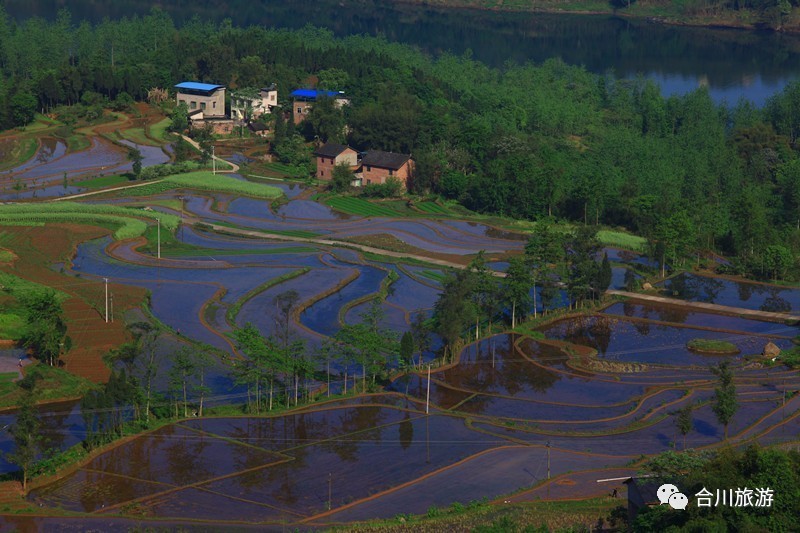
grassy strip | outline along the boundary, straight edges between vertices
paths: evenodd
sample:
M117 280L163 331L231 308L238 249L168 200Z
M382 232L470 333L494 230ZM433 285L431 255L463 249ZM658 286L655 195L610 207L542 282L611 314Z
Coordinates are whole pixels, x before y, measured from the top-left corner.
M600 518L606 519L612 510L624 503L618 499L610 498L592 498L592 499L556 501L536 501L498 505L492 505L485 501L475 501L463 504L457 501L448 508L430 507L425 515L398 514L395 518L356 523L333 527L331 531L338 532L346 531L356 533L379 532L385 533L413 531L423 533L436 533L444 531L479 531L489 533L500 532L587 531L597 524Z
M57 367L53 367L40 363L26 367L25 376L34 376L37 381L37 401L48 401L66 398L74 398L81 397L98 386L91 382L69 373ZM20 395L20 388L15 384L11 384L10 388L6 387L0 388L0 407L4 408L16 406Z
M438 271L429 270L425 270L419 273L422 276L440 283L444 281L447 276L444 272Z
M24 137L24 138L12 140L7 142L14 143L14 147L8 153L4 154L3 160L0 164L0 171L16 168L31 159L36 153L38 148L38 144L35 138L31 137Z
M160 121L145 128L145 133L149 135L152 139L166 143L171 142L174 138L173 133L167 132L167 128L171 125L171 118L165 118Z
M15 340L19 340L25 332L27 323L25 318L23 315L23 310L19 310L19 314L7 308L4 312L0 313L0 339Z
M304 238L312 238L323 237L323 235L319 233L306 230L263 230L266 232L282 235Z
M398 211L360 198L352 197L332 197L324 200L325 203L336 210L349 214L368 217L369 216L381 216L392 217L403 216Z
M162 225L168 230L175 230L179 223L179 217L167 214L124 207L99 204L84 204L72 202L49 203L32 203L0 205L0 223L21 223L21 224L46 222L78 223L94 225L99 224L115 228L114 237L118 240L140 236L146 231L147 225L141 218L160 219Z
M730 342L726 341L710 339L692 339L687 344L687 348L690 350L703 353L720 354L736 354L740 351L736 345Z
M601 230L597 232L597 238L602 244L640 252L644 251L647 240L642 237L618 231Z
M63 292L35 282L4 272L0 272L0 290L8 294L17 299L46 291L53 291L59 302L63 302L69 298L69 295Z
M130 129L118 130L118 133L122 138L139 145L160 147L162 145L147 136L144 128L128 128Z
M207 171L198 171L166 177L163 181L140 187L115 192L116 196L146 196L158 194L175 189L191 189L204 191L237 194L259 198L273 199L282 195L282 191L278 188L267 185L240 180Z
M227 309L226 316L226 321L233 327L235 327L237 317L242 305L252 298L274 286L305 274L312 269L309 267L304 267L301 269L293 271L268 281L256 287L249 291L240 298L231 306Z
M108 176L102 176L88 179L78 182L73 183L74 186L92 189L108 187L128 182L128 178L122 175L110 175Z
M408 264L410 265L427 267L435 269L447 268L445 267L414 258L408 257L396 257L383 255L381 254L364 251L361 252L363 257L368 260L382 263L393 264ZM347 248L347 243L342 242L342 247Z
M426 201L414 203L414 207L426 213L436 214L451 215L451 211L445 207L438 204L434 202Z

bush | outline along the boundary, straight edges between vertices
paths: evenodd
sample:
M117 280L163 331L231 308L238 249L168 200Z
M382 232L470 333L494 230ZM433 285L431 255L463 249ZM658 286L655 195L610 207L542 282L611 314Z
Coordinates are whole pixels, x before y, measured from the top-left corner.
M692 339L687 344L687 348L690 350L703 353L722 354L738 354L740 351L736 345L727 341L708 339Z
M143 180L152 180L169 176L191 172L199 169L200 165L197 163L189 161L184 161L174 164L167 164L155 165L145 168L141 171L140 178Z
M403 190L403 185L401 181L395 177L389 177L384 184L370 184L363 187L361 196L375 198L386 198L397 197L401 195Z

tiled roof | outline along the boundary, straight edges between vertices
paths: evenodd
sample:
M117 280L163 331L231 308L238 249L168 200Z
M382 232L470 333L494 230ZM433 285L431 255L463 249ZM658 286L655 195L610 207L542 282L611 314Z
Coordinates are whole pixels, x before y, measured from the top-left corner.
M410 159L410 155L406 154L400 154L375 150L367 151L362 160L362 165L371 166L387 169L397 170L401 167Z
M346 145L332 143L328 143L318 148L313 154L317 156L334 158L350 147Z

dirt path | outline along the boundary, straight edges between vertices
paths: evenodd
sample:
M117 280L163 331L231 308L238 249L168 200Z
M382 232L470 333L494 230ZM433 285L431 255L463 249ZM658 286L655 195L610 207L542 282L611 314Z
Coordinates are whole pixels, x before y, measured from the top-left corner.
M235 173L239 171L239 166L232 162L228 161L216 156L213 156L213 159L221 162L227 165L230 165L231 169L217 169L216 172L223 173ZM199 151L202 151L198 143L192 139L187 136L181 134L181 137L185 140L192 146Z
M772 312L748 309L701 302L696 302L658 296L635 293L610 289L605 292L611 295L616 295L638 300L667 304L675 306L695 308L696 309L764 319L775 321L795 321L800 319L800 316L784 313Z

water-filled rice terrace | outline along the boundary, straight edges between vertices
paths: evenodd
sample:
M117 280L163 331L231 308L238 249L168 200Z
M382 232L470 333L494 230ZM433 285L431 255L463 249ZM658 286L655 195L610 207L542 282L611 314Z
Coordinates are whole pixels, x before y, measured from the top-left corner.
M544 339L506 332L465 346L454 363L428 370L425 366L397 376L382 393L318 402L283 414L261 417L240 416L185 420L129 439L91 459L63 478L34 490L28 498L41 505L106 517L121 515L182 521L320 525L425 511L430 507L485 498L532 500L548 496L578 498L608 493L595 479L633 473L642 457L684 446L672 413L692 405L693 428L686 438L687 448L713 448L723 445L724 431L710 409L716 379L709 368L724 357L733 364L740 407L728 429L731 444L796 442L800 423L800 373L781 366L768 367L750 358L770 342L787 348L798 330L783 324L629 301L616 303L591 315L565 317L540 328ZM378 234L408 245L410 254L464 264L483 249L501 270L508 255L522 251L525 237L475 222L343 213L310 199L299 186L284 187L289 201L276 208L268 201L184 190L147 197L132 196L101 201L142 206L181 217L185 223L173 238L164 241L160 260L143 238L117 242L108 237L83 242L64 269L64 275L146 288L151 292L151 310L158 319L184 335L233 353L228 332L249 322L268 335L275 323L275 296L287 290L297 290L300 303L291 328L314 347L346 322L356 322L367 304L364 298L389 287L383 306L385 327L405 331L418 313L429 314L441 289L444 268L435 264L399 263L345 244ZM758 307L793 305L795 294L760 285L740 287L733 281L713 282L673 278L669 289L684 299L735 298ZM726 340L741 351L736 356L707 356L686 348L691 339ZM641 258L614 250L615 283L621 284L625 268ZM20 171L55 175L43 160ZM66 157L54 146L51 161ZM68 434L73 426L53 429Z

